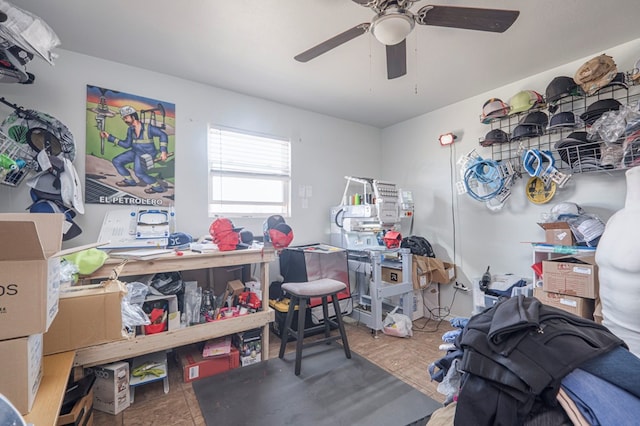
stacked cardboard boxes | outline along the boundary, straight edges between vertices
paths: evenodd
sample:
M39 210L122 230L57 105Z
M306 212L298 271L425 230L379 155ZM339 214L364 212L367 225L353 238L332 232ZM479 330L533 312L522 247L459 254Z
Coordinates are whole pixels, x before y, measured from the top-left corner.
M4 394L23 415L30 412L40 385L47 335L60 311L60 257L95 246L94 244L61 250L63 230L66 222L64 214L4 213L0 215L0 239L8 243L0 247L0 328L0 375L6 379L0 380L0 393ZM83 317L80 322L85 326L90 317ZM55 352L67 350L64 346Z
M59 256L75 250L61 251L64 218L64 214L0 214L0 240L6 242L0 248L0 326L0 374L3 378L0 382L0 393L4 394L23 415L31 411L42 377L43 341L43 333L47 331L58 311L59 277L60 265Z
M598 269L593 255L572 255L542 261L543 287L535 289L534 296L546 304L551 305L585 318L593 319L595 300L598 295Z

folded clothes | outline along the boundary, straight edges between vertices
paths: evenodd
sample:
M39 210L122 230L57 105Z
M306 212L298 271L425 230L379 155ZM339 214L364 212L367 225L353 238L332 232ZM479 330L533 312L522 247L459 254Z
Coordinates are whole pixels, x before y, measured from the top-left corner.
M573 401L586 421L592 425L628 425L635 424L640 415L640 399L620 388L608 382L581 369L577 368L562 379L562 388ZM612 407L619 407L619 409L612 409Z

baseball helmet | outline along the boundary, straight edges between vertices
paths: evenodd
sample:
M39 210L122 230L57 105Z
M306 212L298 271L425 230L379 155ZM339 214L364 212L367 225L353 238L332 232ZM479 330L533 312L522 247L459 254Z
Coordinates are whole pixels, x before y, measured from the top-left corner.
M581 94L579 87L573 78L565 76L557 76L548 85L545 92L546 100L549 103L554 103L565 97L572 96L577 96Z
M565 111L554 114L551 118L549 122L548 129L563 128L572 128L577 126L581 122L577 118L574 112L570 111Z
M217 245L220 251L226 251L235 250L240 242L239 232L243 229L241 228L234 227L233 223L227 218L217 218L210 226L209 231L214 243Z
M265 220L263 224L263 234L265 243L271 243L275 249L287 248L293 239L293 232L291 227L287 225L283 217L279 215L272 215Z
M521 112L527 111L534 107L540 106L544 104L544 99L541 94L532 90L524 90L519 92L509 99L509 103L510 107L510 115L515 114Z
M480 143L482 146L487 147L492 145L495 143L509 143L509 136L506 132L501 129L493 129L487 133L484 139Z
M587 132L583 131L577 131L571 133L565 138L555 143L554 147L563 161L572 168L586 159L599 160L601 156L601 143L597 141L589 141L587 137Z
M618 72L610 82L604 86L598 89L595 93L599 93L602 90L608 88L616 88L614 87L622 88L628 90L628 86L626 76L626 74L622 72Z
M542 127L546 127L548 123L549 119L547 114L541 111L534 111L529 113L521 120L519 124L529 124L536 125Z
M499 118L508 115L510 109L509 105L504 102L498 98L491 98L485 102L483 106L482 111L481 121L485 124L489 122L494 118Z
M511 141L514 141L526 138L536 137L537 136L541 136L544 132L544 128L536 124L518 124L513 130L511 138Z
M606 112L611 111L615 111L619 110L622 105L620 102L613 98L599 100L589 105L584 113L580 117L587 125L591 125Z

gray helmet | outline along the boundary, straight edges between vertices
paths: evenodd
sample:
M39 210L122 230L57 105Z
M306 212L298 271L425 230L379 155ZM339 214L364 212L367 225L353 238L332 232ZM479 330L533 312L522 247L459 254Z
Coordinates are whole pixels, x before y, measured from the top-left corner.
M136 110L132 107L128 105L127 105L120 108L120 114L122 118L123 118L129 115L136 113Z

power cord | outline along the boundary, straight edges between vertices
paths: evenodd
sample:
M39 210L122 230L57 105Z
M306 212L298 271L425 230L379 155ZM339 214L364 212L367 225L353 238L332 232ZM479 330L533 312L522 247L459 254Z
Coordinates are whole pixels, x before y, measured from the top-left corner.
M439 306L433 309L427 307L423 299L423 306L429 313L431 315L422 326L417 326L414 324L413 330L418 332L422 332L429 333L437 332L441 323L450 315L451 309L455 300L457 293L463 291L458 288L454 288L454 293L451 301L448 306L441 307ZM432 321L437 321L435 328L431 329L425 330L426 326ZM437 314L433 312L437 310Z

